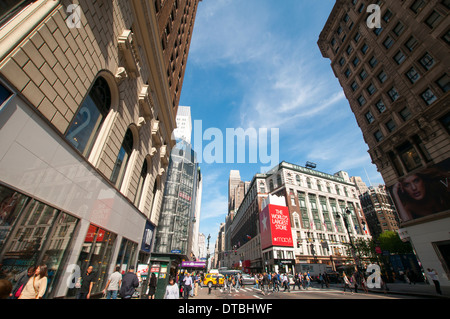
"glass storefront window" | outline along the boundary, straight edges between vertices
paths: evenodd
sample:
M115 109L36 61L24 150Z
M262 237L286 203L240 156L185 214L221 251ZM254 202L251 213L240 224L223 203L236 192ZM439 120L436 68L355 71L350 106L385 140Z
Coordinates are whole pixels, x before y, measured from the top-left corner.
M78 219L52 207L0 185L0 260L0 278L7 278L14 285L23 273L27 271L28 267L44 263L48 268L48 285L44 298L51 298L52 290L59 277L64 272L58 271L70 244L77 225Z
M108 266L111 264L112 252L116 239L117 235L91 224L86 235L80 254L79 258L77 263L82 273L86 271L89 266L93 266L93 271L96 275L96 279L92 289L91 294L95 294L101 292L106 284L108 276ZM77 289L73 288L68 290L67 297L75 297Z
M119 253L116 261L116 265L121 266L122 273L128 270L129 266L135 266L134 261L136 256L137 248L137 243L135 243L124 238L123 237Z

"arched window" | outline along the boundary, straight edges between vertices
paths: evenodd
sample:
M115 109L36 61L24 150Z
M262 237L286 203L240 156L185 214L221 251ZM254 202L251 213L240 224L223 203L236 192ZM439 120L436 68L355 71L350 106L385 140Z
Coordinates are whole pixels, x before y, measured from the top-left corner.
M143 190L145 182L148 172L147 164L147 160L145 159L143 164L139 178L135 197L134 201L134 205L138 207L139 209L139 204L141 200Z
M125 173L126 168L132 152L133 148L133 134L129 128L126 133L121 147L118 155L110 178L111 182L115 184L116 187L120 189Z
M270 191L273 191L274 187L273 181L272 178L269 182L269 187Z
M102 77L98 77L75 116L65 135L67 140L79 151L87 158L88 158L100 130L101 126L111 107L111 92L106 80Z

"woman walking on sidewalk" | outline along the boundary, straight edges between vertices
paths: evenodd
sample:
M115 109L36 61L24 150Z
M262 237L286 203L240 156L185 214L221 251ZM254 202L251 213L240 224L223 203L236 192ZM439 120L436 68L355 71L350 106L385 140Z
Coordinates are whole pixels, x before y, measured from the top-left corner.
M348 278L345 273L344 271L343 275L343 279L344 289L343 294L345 294L346 290L347 287L350 291L352 295L354 293L351 290L351 284Z

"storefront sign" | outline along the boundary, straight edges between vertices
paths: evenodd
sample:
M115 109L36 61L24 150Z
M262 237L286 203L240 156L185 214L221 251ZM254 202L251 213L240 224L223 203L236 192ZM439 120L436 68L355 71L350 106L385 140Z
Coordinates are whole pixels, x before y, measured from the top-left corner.
M206 262L188 261L183 261L181 265L182 268L202 268L206 267Z
M286 206L280 206L276 205L268 204L263 210L260 214L261 245L262 250L272 246L293 247L293 243L289 211Z
M150 253L151 249L154 231L154 227L155 228L149 221L146 221L146 225L144 231L143 237L141 245L141 250L146 252L149 253Z

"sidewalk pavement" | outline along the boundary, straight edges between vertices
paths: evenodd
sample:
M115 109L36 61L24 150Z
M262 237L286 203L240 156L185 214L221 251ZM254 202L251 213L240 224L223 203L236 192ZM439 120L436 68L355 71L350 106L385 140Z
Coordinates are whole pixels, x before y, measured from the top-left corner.
M409 295L411 296L429 298L450 298L450 287L441 287L442 295L439 295L436 291L434 284L421 283L411 284L394 282L396 283L388 283L386 287L390 290L386 293L393 294ZM383 289L374 288L369 290L369 292L376 293L384 293ZM342 284L330 284L330 287L341 289L343 288ZM358 287L358 291L362 291L361 287Z

